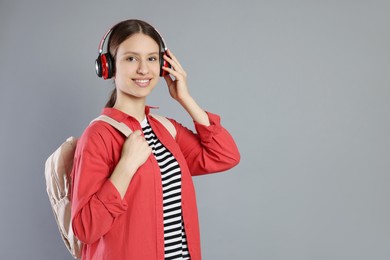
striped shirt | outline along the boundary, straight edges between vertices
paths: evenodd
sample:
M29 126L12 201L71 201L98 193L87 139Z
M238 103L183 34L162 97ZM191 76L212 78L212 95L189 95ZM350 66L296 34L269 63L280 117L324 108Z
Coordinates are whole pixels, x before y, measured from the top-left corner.
M164 250L165 260L190 259L182 215L181 200L181 171L178 162L168 149L162 144L154 133L145 117L141 124L145 138L151 148L160 168L163 194L163 212L164 234Z

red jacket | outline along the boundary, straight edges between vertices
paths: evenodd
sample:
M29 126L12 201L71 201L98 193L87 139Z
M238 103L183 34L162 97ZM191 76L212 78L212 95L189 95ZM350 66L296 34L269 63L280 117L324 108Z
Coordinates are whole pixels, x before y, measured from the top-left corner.
M105 122L97 121L88 126L80 138L77 145L72 174L73 178L72 195L72 223L74 232L79 239L85 243L82 254L82 260L164 260L164 251L162 188L160 170L156 160L152 154L138 170L133 177L123 200L115 187L108 178L113 171L121 156L121 149L126 137ZM176 158L180 166L182 174L182 210L190 255L192 260L201 260L200 237L195 192L191 176L223 171L234 167L240 160L239 152L234 141L229 133L221 126L219 116L208 113L211 125L207 127L195 122L195 127L198 134L195 134L175 121L170 119L177 131L175 140L161 123L149 115L149 110L147 106L146 113L149 122L157 137ZM102 113L128 125L133 130L142 130L138 121L132 117L114 108L105 108Z

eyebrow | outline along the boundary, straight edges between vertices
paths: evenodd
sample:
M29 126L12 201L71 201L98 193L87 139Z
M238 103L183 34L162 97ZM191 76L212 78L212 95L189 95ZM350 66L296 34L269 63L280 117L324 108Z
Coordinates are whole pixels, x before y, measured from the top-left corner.
M137 52L129 51L124 52L122 55L126 55L131 54L140 56L141 54ZM158 52L152 52L145 55L148 55L146 56L153 55L157 55L160 53Z

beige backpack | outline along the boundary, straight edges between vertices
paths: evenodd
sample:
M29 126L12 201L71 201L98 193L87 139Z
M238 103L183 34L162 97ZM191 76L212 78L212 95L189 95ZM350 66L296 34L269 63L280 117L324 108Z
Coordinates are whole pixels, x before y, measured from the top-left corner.
M75 236L72 229L71 220L71 203L70 199L71 181L71 174L73 163L74 155L77 143L77 138L73 137L69 137L55 152L48 157L45 164L45 175L47 191L51 206L62 238L67 248L75 259L80 259L83 244ZM127 137L132 133L131 129L126 125L104 115L102 115L92 121L91 123L98 120L105 121L114 127ZM150 114L166 127L173 137L177 134L174 125L166 118L158 115Z

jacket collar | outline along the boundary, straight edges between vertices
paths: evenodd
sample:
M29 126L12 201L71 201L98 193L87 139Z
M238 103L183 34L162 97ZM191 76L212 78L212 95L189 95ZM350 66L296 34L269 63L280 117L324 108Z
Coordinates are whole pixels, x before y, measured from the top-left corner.
M104 107L101 114L106 115L114 119L119 122L123 122L127 119L130 118L134 120L136 120L134 117L122 111L115 108L108 107ZM150 113L150 109L158 109L158 107L152 106L145 106L145 113L147 117L148 117Z

